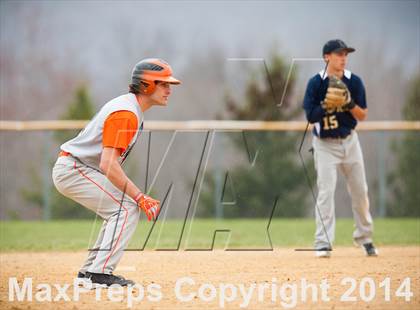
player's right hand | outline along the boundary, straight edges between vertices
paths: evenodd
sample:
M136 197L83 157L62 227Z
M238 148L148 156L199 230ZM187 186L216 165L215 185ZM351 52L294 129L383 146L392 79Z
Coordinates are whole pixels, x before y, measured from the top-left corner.
M155 220L156 220L160 210L160 202L142 193L136 197L137 206L144 211L148 219L148 221Z

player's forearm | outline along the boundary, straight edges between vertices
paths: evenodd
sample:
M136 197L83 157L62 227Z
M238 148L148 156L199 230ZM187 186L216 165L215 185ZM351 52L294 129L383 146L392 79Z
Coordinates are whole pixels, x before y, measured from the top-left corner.
M354 118L355 118L359 121L362 121L366 119L367 115L367 109L363 109L356 105L353 109L350 110L350 111Z
M126 196L127 195L134 199L140 190L127 176L118 161L114 160L109 162L101 168L103 172L111 182L115 186L123 192L125 187Z
M305 108L306 116L308 121L312 124L318 122L320 122L325 114L325 112L321 105L314 105L316 106L312 106L309 108Z

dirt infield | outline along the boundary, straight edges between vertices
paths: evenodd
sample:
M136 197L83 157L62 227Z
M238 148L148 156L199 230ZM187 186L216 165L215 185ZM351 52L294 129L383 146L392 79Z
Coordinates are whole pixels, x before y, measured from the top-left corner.
M4 253L0 254L1 271L0 302L0 309L95 309L128 309L130 298L133 309L218 309L223 306L227 309L238 309L241 305L248 309L282 309L289 305L295 309L420 309L420 246L380 248L380 256L376 258L366 258L358 248L336 248L331 259L316 259L311 252L296 252L292 249L277 249L271 252L231 252L227 251L195 252L182 251L176 252L151 251L141 252L126 252L116 273L134 280L145 288L144 297L141 301L141 287L131 293L140 300L133 300L127 291L113 296L124 300L115 302L108 299L109 290L92 290L81 293L79 301L74 301L72 286L66 291L71 301L47 302L35 298L47 296L45 287L35 287L41 283L56 284L62 286L66 283L71 284L79 266L85 257L85 252ZM9 279L15 276L21 289L24 278L32 278L33 292L33 301L15 301L9 301ZM410 278L412 296L410 301L405 301L403 297L396 297L395 293L406 277ZM339 301L351 286L350 282L341 283L346 276L356 279L356 289L349 294L349 298L356 298L356 301ZM317 286L315 294L317 301L312 299L313 289L307 289L307 300L303 301L302 277ZM379 283L389 276L390 279L390 301L385 301L384 287L379 288ZM323 279L330 286L326 296L322 296L320 284ZM188 298L190 293L202 292L188 301L182 302L179 298ZM181 282L183 277L190 277L195 283ZM53 286L51 292L52 298L57 297L57 289ZM178 296L175 290L177 284L182 285ZM206 283L214 285L214 290L209 286L201 286ZM297 289L296 296L292 294L294 285ZM147 287L152 284L156 286L149 291ZM324 297L329 297L329 301L320 301ZM367 277L373 280L361 280ZM247 295L249 303L245 303ZM371 292L376 293L373 298ZM296 298L286 299L291 296Z

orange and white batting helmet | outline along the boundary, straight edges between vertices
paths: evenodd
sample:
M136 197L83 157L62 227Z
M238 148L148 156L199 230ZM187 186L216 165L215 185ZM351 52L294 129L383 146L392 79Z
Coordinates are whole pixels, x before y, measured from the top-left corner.
M153 93L156 86L156 82L160 81L165 82L172 84L179 84L182 82L172 76L172 70L169 64L165 61L160 59L154 58L149 58L139 61L134 67L132 73L132 79L130 87L131 88L140 93L149 95Z

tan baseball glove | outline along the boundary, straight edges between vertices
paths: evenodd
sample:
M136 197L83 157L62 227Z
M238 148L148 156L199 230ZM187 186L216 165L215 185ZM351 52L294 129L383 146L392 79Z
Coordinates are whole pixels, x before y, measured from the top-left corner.
M329 83L326 95L324 100L322 104L323 108L327 110L335 110L340 107L342 110L348 110L354 107L355 104L352 100L350 92L345 83L340 79L336 76L333 75L329 77Z

